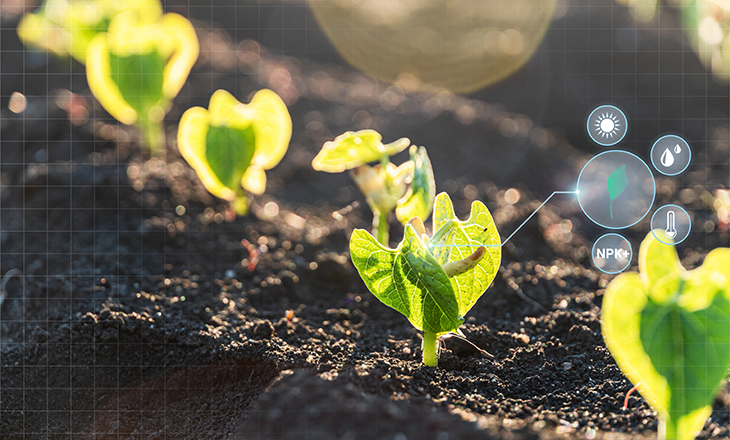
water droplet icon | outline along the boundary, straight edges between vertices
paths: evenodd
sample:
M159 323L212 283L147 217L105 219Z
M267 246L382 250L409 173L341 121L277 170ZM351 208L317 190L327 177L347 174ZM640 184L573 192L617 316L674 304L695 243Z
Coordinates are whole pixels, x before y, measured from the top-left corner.
M664 167L670 167L674 164L675 160L673 155L669 148L666 148L662 155L660 159L661 163Z
M674 148L674 152L677 154L681 153L682 150L679 144L676 144Z

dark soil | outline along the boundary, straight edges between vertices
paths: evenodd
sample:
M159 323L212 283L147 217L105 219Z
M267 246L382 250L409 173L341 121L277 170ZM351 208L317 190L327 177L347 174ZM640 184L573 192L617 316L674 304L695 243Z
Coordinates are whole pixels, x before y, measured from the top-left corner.
M634 30L624 8L573 8L555 22L537 56L514 78L470 97L405 93L346 67L327 46L305 53L270 40L270 51L247 38L266 43L276 32L253 32L209 6L173 7L197 18L203 53L167 120L170 144L164 157L151 158L139 147L135 130L117 125L90 97L80 65L23 50L14 33L17 18L6 16L0 31L0 147L0 269L18 269L23 275L9 280L0 318L0 435L3 439L80 438L152 439L277 438L356 439L553 438L638 438L656 431L656 416L640 396L632 394L627 411L621 408L630 386L605 348L600 332L600 304L610 277L591 268L588 246L604 232L587 221L573 199L557 196L503 248L503 265L494 283L468 315L462 330L469 340L495 356L490 361L464 342L448 339L437 369L421 366L420 337L403 316L381 304L365 288L348 258L348 237L354 227L369 227L369 210L348 176L313 172L309 164L323 142L344 131L369 126L382 132L386 141L405 135L429 150L439 189L451 193L458 214L466 217L472 199L485 201L505 238L555 190L572 189L581 166L597 150L583 134L583 117L606 96L590 93L605 60L571 48L570 30L615 23L606 38L619 40L633 31L635 46L616 51L636 61L613 66L612 92L636 124L625 146L647 158L651 140L668 128L654 119L660 114L696 110L683 127L695 150L694 165L679 179L659 179L659 203L679 202L695 213L694 233L680 248L685 265L697 266L710 248L729 245L704 192L728 186L728 89L705 74L690 50L659 68L645 52L687 46L679 30ZM262 87L271 87L286 98L295 124L291 148L280 165L268 173L267 194L255 200L250 217L232 219L220 201L211 198L174 148L175 124L186 107L206 104L212 90L225 87L242 99ZM730 393L720 394L701 438L730 438ZM63 87L81 95L93 119L74 126L54 98ZM664 69L682 67L697 73L681 77L686 96L669 98L650 87ZM9 95L17 90L28 96L28 108L19 116L7 110ZM261 8L258 20L284 23L291 11ZM311 41L326 46L305 7L290 6L310 20ZM646 220L625 234L637 245L649 229ZM518 189L519 202L507 204L505 189ZM565 59L547 67L544 63L557 52ZM576 87L554 88L568 78L575 78ZM402 229L392 220L392 237L397 240ZM527 99L533 87L542 87L537 99ZM622 65L632 77L618 75Z

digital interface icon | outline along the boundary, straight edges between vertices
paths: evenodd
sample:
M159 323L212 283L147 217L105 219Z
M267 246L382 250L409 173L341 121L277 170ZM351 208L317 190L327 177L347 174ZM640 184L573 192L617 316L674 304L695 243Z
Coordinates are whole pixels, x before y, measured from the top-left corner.
M611 105L602 105L593 110L590 114L587 120L587 131L592 140L602 146L613 146L620 142L626 134L628 129L628 122L626 117L622 111L616 107Z
M610 233L602 236L594 243L592 250L592 259L595 266L604 273L611 274L617 274L627 269L631 264L633 253L631 245L629 241L621 235L614 233Z
M653 166L661 173L668 176L675 176L685 171L689 165L692 155L690 145L682 138L675 135L667 135L658 139L652 147L650 155Z
M673 204L669 204L663 206L656 210L651 219L651 226L652 232L656 239L662 243L669 245L676 245L684 241L688 236L691 230L691 220L686 210L679 206Z
M653 175L648 165L641 159L632 153L620 150L612 150L598 154L586 163L579 176L577 186L577 195L580 206L586 216L597 225L609 229L623 229L634 225L643 219L650 211L654 202L656 191L656 186Z

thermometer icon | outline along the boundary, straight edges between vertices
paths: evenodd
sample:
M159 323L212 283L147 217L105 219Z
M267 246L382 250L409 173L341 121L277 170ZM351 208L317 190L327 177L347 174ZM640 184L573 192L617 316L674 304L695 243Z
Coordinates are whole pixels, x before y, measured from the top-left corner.
M673 239L677 236L677 232L675 226L675 212L670 209L667 213L667 226L665 230L665 234L669 239Z

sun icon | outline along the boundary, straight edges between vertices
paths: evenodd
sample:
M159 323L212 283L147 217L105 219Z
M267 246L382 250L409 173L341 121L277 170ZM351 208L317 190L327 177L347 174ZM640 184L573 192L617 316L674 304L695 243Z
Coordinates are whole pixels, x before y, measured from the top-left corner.
M619 118L612 112L608 112L600 115L595 119L595 129L597 136L603 137L605 139L610 139L619 134L620 127Z

